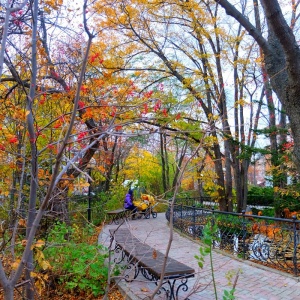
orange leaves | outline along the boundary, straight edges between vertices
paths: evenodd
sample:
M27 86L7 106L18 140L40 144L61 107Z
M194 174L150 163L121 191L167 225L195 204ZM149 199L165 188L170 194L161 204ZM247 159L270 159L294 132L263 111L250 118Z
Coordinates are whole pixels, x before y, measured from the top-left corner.
M24 227L25 229L26 225L26 219L20 219L18 223L20 227Z
M62 125L61 121L59 120L57 121L56 121L53 127L53 128L57 129L61 127Z
M80 88L81 91L85 94L89 92L89 90L87 86L86 85L82 85Z
M143 105L144 109L142 113L143 114L147 114L149 110L148 108L148 104L146 103Z
M252 231L257 234L262 234L272 239L273 239L277 236L275 235L281 232L281 230L280 228L275 226L276 225L266 225L263 223L254 223L252 227Z
M85 112L82 117L83 120L85 120L93 118L94 114L92 109L91 108L87 108Z

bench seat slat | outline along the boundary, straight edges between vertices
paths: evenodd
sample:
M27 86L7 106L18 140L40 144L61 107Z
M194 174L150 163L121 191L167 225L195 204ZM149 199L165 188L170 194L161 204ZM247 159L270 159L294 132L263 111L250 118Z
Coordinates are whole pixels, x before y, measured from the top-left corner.
M125 251L126 255L129 255L134 261L139 263L139 265L153 273L156 277L160 277L164 260L165 255L148 245L143 243L131 234L128 229L119 229L116 231L110 229L110 234L114 236L117 244ZM165 272L165 277L173 276L176 275L180 276L190 274L194 274L196 270L172 258L168 257ZM152 256L155 250L155 258Z
M129 263L136 266L134 277L135 280L140 271L145 278L157 281L161 276L165 255L161 252L142 242L132 235L129 229L124 229L120 228L116 230L111 229L110 232L111 237L115 239L115 244L120 248L124 254L123 259L126 255ZM186 291L188 290L187 281L189 277L194 277L195 271L194 269L172 258L168 257L167 260L163 280L164 280L163 285L166 285L170 288L162 287L162 289L166 292L168 300L173 300L178 298L179 289ZM178 279L182 281L176 288L175 283Z

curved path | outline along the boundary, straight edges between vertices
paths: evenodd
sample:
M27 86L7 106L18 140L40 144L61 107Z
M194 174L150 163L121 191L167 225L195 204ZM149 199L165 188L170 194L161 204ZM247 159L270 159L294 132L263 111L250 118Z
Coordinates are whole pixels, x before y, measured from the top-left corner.
M215 278L217 286L218 299L223 299L224 290L230 290L229 280L230 274L234 274L239 270L239 275L236 287L235 295L237 300L295 300L300 299L300 284L299 279L284 273L245 261L239 260L223 254L214 250L213 255L213 262ZM194 256L199 253L199 243L182 236L178 233L174 231L174 237L169 256L178 260L195 269L196 273L195 277L188 280L189 289L188 291L190 300L212 300L216 299L213 289L211 272L208 259L205 260L204 268L200 269ZM159 213L156 219L152 218L127 221L122 224L122 228L127 227L137 238L158 250L165 253L170 232L169 226L164 213ZM125 280L118 281L118 286L128 300L134 300L145 299L155 288L155 284L146 280L139 275L135 281L126 284ZM113 224L104 227L99 237L99 243L109 246L110 240L108 230L118 226ZM159 296L155 296L155 299L165 299L162 294ZM186 299L186 292L184 296L180 296L180 300ZM231 281L235 280L233 275Z

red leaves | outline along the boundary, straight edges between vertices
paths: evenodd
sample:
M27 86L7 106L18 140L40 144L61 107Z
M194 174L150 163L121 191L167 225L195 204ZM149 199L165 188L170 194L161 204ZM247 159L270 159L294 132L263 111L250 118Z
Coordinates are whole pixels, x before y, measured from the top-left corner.
M101 64L102 64L104 60L101 58L100 57L100 53L95 53L95 54L91 56L89 60L90 60L90 63L94 63L96 60L97 59L99 60L97 61Z
M55 146L53 144L49 144L48 143L47 148L51 150L55 149Z
M82 141L80 140L84 139L87 134L87 132L81 132L80 134L79 132L77 139L78 137L78 141Z
M111 116L114 117L115 117L116 113L116 110L117 112L115 105L112 109Z
M60 121L57 121L53 127L54 128L56 129L61 127L61 125L62 125Z
M1 144L0 145L0 149L1 151L5 151L5 147Z
M80 90L84 93L86 93L90 90L86 87L88 86L82 85L80 88Z
M146 98L150 98L152 96L153 92L154 91L151 91L144 93L144 95Z
M158 112L156 111L160 110L161 106L161 100L158 100L155 104L153 108L154 112Z
M143 110L142 114L147 114L148 112L148 104L146 103L142 106L144 106L144 112Z
M78 107L79 109L83 109L85 107L85 103L83 101L79 101L78 103Z
M282 151L287 150L294 146L294 142L293 141L291 142L287 142L282 145L282 150L284 150Z
M18 138L15 136L11 137L8 141L9 141L9 143L13 144L17 144L18 142Z
M168 115L168 113L166 108L165 107L162 111L163 114L166 118Z
M42 94L39 102L42 106L45 102L46 100L46 94L44 94L46 93Z
M58 73L57 73L53 70L51 70L50 73L53 78L58 79L59 77Z

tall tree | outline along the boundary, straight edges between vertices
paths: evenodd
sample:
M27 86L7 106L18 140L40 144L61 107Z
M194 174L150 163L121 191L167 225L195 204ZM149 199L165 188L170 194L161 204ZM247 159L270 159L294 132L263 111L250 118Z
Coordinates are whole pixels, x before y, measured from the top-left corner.
M294 140L294 154L295 162L300 172L300 128L299 124L300 108L298 97L300 90L299 78L300 72L300 51L296 36L293 31L296 18L293 16L293 24L289 25L282 11L282 6L287 4L285 3L279 4L279 0L261 0L260 2L267 21L268 37L266 39L258 28L250 22L248 17L239 11L236 6L225 0L214 0L225 9L226 13L236 19L248 32L255 40L262 50L266 69L273 89L280 100L289 118L291 130ZM292 1L293 7L293 15L295 16L296 12L296 6L294 1Z
M126 52L122 43L118 49L126 64L119 67L122 71L126 70L130 71L135 70L155 74L163 80L172 77L177 86L186 91L187 95L180 98L193 99L198 107L198 111L194 110L190 123L196 119L203 121L209 125L205 128L215 140L209 152L215 164L216 179L219 187L220 201L221 210L232 210L232 196L233 182L232 170L234 169L234 179L238 180L242 171L239 160L239 154L235 148L244 142L242 138L246 134L239 131L238 124L236 128L238 133L236 137L231 129L228 96L226 92L227 76L225 58L234 38L241 47L244 35L241 31L238 36L230 35L225 32L220 24L220 17L218 7L211 1L175 1L171 3L149 3L139 2L134 6L129 6L129 2L119 1L119 6L104 1L98 9L105 15L100 20L104 23L111 37L117 31L116 39L121 33L126 43ZM242 68L242 58L235 63L239 72ZM238 196L241 207L246 205L242 199L244 193ZM137 57L144 56L144 63L142 68ZM240 99L236 99L236 106L242 107ZM250 60L244 60L246 66ZM202 131L201 125L197 131ZM239 113L243 115L242 108ZM242 51L247 51L245 46Z

